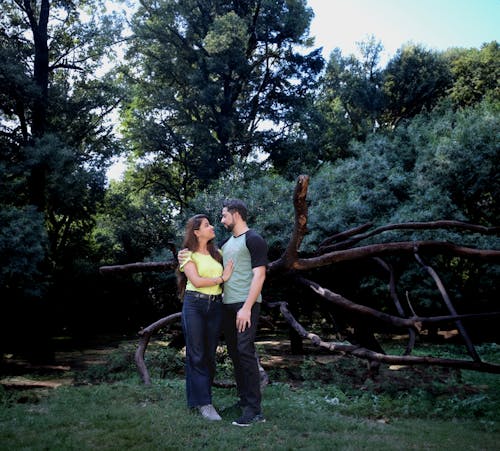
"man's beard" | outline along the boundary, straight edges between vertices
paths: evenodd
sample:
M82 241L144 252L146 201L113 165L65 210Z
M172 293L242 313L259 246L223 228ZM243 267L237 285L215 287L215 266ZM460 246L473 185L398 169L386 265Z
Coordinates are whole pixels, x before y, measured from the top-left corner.
M225 225L226 229L230 232L232 232L234 228L234 223L230 224L227 224Z

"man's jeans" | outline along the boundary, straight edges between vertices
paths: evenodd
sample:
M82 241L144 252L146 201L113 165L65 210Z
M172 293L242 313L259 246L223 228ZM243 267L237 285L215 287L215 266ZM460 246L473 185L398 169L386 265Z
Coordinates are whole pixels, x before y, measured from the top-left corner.
M185 366L187 405L192 408L212 403L212 393L211 389L215 373L216 361L215 363L216 349L220 338L222 315L222 302L195 298L186 292L183 303L182 314L182 324L186 345L186 362Z
M243 305L243 303L223 304L223 323L224 335L229 355L232 360L234 367L234 373L241 405L250 409L256 414L261 413L261 402L260 375L256 356L255 345L254 345L259 317L260 311L260 303L255 303L252 308L251 317L251 326L242 332L238 332L236 328L236 315L238 311Z

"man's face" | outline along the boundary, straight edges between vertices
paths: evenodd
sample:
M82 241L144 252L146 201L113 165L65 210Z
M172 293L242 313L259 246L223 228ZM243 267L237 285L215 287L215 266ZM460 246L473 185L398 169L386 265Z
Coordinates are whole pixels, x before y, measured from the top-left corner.
M235 222L234 224L234 219L233 214L228 211L226 207L225 206L222 210L222 215L221 222L226 229L230 232L232 232L234 228Z

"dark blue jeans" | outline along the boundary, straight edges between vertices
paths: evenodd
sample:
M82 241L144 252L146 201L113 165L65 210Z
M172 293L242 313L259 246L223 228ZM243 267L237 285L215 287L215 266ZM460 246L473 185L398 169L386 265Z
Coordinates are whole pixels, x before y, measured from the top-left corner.
M260 375L257 360L255 346L255 341L260 311L260 303L255 303L252 308L251 317L251 326L242 332L238 332L236 328L236 315L238 311L243 305L243 303L237 303L233 304L224 304L223 309L223 325L224 335L229 355L233 363L236 383L241 405L250 409L256 414L261 413L261 402Z
M220 338L222 315L222 302L195 298L187 292L184 297L182 312L182 324L186 345L186 361L185 365L187 405L191 408L212 403L212 385L215 374L216 363L215 359L217 346Z

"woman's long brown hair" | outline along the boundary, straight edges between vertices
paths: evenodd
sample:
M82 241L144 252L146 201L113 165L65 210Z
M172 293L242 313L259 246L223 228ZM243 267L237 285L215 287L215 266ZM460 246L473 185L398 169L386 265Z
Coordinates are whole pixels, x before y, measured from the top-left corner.
M189 219L186 224L184 237L182 245L182 248L186 248L192 252L196 252L198 249L199 243L194 231L199 229L204 218L205 219L209 220L208 216L203 214L197 214ZM177 275L177 281L178 291L180 299L183 298L187 281L187 278L184 273L180 271L178 266L176 271ZM222 257L214 241L216 240L210 240L207 244L207 248L211 256L218 262L222 263Z

